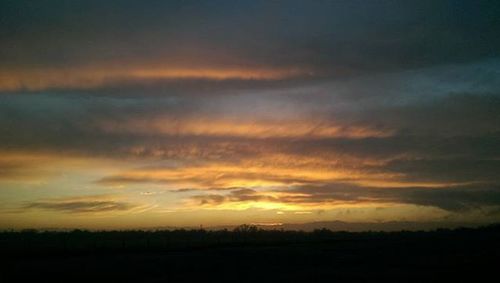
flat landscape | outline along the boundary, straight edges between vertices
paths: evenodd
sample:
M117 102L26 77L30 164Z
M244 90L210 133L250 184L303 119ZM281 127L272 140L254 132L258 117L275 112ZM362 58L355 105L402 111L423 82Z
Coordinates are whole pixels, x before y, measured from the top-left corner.
M162 282L207 281L248 282L265 281L284 282L288 281L311 282L339 281L344 282L390 281L397 282L441 282L445 280L480 282L495 274L500 258L500 225L494 225L481 228L442 229L429 232L334 232L327 230L317 230L310 232L261 230L251 226L243 226L231 231L180 230L147 232L141 231L93 232L76 230L71 232L4 232L0 234L0 244L3 260L0 282L24 281L32 279L54 282L86 281L91 282Z

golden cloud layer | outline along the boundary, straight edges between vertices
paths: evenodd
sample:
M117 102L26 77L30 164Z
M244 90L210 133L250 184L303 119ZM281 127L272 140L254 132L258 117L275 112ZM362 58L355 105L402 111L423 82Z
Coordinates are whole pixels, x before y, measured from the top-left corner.
M121 66L119 67L92 67L70 68L53 68L18 70L0 70L0 91L18 91L22 90L31 91L36 91L50 89L90 89L127 82L129 83L162 80L183 80L187 79L220 80L276 80L310 74L310 72L294 68L274 68L221 68L199 67L135 67Z
M382 137L387 137L392 135L393 131L386 129L377 129L361 126L349 126L337 125L331 122L295 120L296 121L284 120L278 121L274 120L260 121L236 120L215 118L181 119L169 118L164 118L141 119L129 120L125 122L102 121L99 127L104 131L110 133L160 134L167 135L210 136L228 136L254 138L295 138L299 137L316 138L330 138L334 137L353 138Z

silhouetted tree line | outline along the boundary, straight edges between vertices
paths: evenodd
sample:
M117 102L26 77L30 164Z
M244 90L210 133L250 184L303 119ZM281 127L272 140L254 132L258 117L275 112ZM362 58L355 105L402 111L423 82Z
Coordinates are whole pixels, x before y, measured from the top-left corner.
M34 229L28 229L20 231L8 231L0 232L0 249L5 253L21 254L25 252L33 253L82 252L149 251L199 249L222 246L228 247L235 246L297 245L311 243L359 243L365 241L380 241L398 243L430 240L435 241L448 241L453 238L459 246L460 239L495 240L500 239L500 224L477 228L441 229L433 231L411 231L389 232L372 231L362 232L336 232L326 229L318 229L311 232L282 230L266 230L250 225L241 225L232 230L210 230L198 229L188 230L184 229L147 231L139 230L115 231L91 231L77 229L69 232L51 231L38 231Z

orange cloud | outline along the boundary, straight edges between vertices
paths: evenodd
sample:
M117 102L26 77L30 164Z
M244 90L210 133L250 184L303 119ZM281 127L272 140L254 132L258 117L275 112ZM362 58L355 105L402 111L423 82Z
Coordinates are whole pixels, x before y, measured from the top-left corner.
M184 203L184 206L190 208L197 208L223 210L241 210L254 209L288 211L294 211L296 215L305 214L312 214L311 210L339 208L363 208L383 205L392 205L391 201L385 200L382 201L375 199L373 201L368 199L364 200L360 199L353 200L341 199L336 200L332 198L324 200L319 199L314 196L314 191L312 194L288 191L260 191L249 189L237 189L225 194L202 194L193 196Z
M193 79L216 80L228 80L232 79L241 80L277 80L309 74L306 71L294 68L221 68L199 67L137 67L133 66L107 67L58 68L34 69L20 70L0 70L0 91L18 91L22 90L35 91L50 89L92 89L127 82L145 82L155 80L178 80Z
M214 188L251 187L274 186L327 182L342 180L354 180L360 178L367 178L368 174L351 170L333 169L304 168L296 167L283 168L268 165L256 166L212 164L202 166L188 166L176 168L149 168L132 170L116 175L104 178L99 182L105 184L150 183L161 183L172 184L179 188L199 188L203 189ZM383 178L387 176L380 176L377 178Z
M334 137L355 138L380 137L387 137L393 134L393 130L383 129L377 129L361 126L350 126L338 125L331 122L294 120L272 121L257 121L222 119L202 119L188 118L184 119L164 118L154 118L142 120L137 119L119 123L112 121L105 121L101 122L100 127L103 131L111 133L161 134L166 135L211 136L229 136L255 138L296 138L300 137L317 138L330 138Z
M91 169L100 172L113 172L123 163L113 160L94 157L87 157L79 155L63 154L59 152L13 151L4 151L0 150L0 181L24 182L28 182L45 180L60 174L62 172L79 172Z

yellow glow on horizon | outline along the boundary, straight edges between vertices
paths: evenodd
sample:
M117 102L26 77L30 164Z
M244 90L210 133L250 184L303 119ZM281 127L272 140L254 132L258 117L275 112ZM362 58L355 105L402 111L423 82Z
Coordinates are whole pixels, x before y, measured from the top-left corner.
M302 209L300 205L279 203L278 202L258 201L247 201L245 202L230 202L213 205L209 205L201 206L205 209L229 210L234 210L238 211L252 209L275 210L300 210ZM198 204L196 207L200 207Z
M301 202L291 203L276 201L265 200L255 201L231 201L216 203L201 203L197 200L191 200L184 203L185 209L190 210L212 210L241 211L255 209L277 211L277 214L283 214L287 212L290 212L296 215L307 215L311 214L311 210L320 210L366 208L387 207L400 206L401 204L389 202L384 203L376 202L378 203L371 202L368 199L362 202L326 201L321 203L309 202ZM268 192L257 195L264 197L269 196Z
M42 200L47 207L53 206L59 208L85 202L92 206L93 202L111 201L129 203L133 205L125 210L112 210L112 203L108 212L105 204L99 204L100 211L71 212L63 209L55 210L41 206L26 210L26 217L36 219L36 210L51 215L60 215L61 219L67 214L83 219L89 216L93 219L110 219L109 217L147 217L168 212L173 215L191 213L195 217L201 217L206 210L214 213L231 212L252 215L256 210L260 213L270 213L289 222L297 218L313 220L319 217L317 211L330 211L342 209L374 209L380 207L396 207L402 204L381 201L380 199L358 198L352 201L339 199L315 199L315 195L307 193L307 186L323 186L332 183L356 184L369 187L390 189L400 187L418 186L430 189L437 189L452 186L450 183L416 182L405 182L402 174L375 173L352 167L342 167L342 161L357 164L383 164L383 161L357 159L339 156L339 166L330 166L333 160L328 156L307 156L279 153L248 157L234 163L222 160L181 164L177 167L137 167L134 160L124 160L92 158L54 152L6 152L0 156L0 162L15 162L35 165L45 170L39 175L44 176L67 174L72 179L75 174L88 174L87 182L97 181L102 178L100 182L91 184L97 193L104 192L117 195L103 196L77 196L86 191L61 186L48 193L48 198L34 198L35 201ZM143 195L136 189L149 190L154 183L153 191L162 193ZM179 194L165 192L186 189L198 189ZM301 191L292 191L293 186L306 186ZM57 197L60 192L66 197ZM105 189L102 184L111 186ZM213 223L219 223L214 217Z

